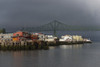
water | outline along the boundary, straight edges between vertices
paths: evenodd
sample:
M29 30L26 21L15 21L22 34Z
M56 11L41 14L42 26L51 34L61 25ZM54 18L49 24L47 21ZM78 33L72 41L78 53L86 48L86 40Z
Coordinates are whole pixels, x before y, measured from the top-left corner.
M86 32L76 32L76 34L80 34L85 36L86 37L91 36L90 39L91 37L94 42L91 44L86 44L82 45L84 44L68 45L63 45L54 47L50 47L50 49L48 50L42 50L26 51L0 51L0 67L100 67L100 62L99 64L100 60L100 38L99 40L100 34L99 36L100 32L99 31L93 32L88 32L84 31ZM65 32L61 33L63 34L67 33ZM85 33L86 35L86 36L84 35ZM69 33L71 32L66 32ZM72 32L71 33L72 35Z

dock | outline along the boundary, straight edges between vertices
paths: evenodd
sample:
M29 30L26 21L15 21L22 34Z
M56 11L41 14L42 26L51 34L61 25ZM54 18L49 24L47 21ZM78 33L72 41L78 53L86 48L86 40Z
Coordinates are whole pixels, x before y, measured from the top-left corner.
M80 44L89 43L93 43L91 42L63 42L55 41L51 42L39 41L16 41L18 42L11 41L8 41L4 42L0 42L0 50L15 50L13 51L20 50L38 50L36 49L41 50L41 49L48 50L49 48L49 46L53 46L66 45Z
M7 42L8 41L4 42L0 42L0 50L31 50L44 49L49 49L48 44L47 46L46 42L42 41L20 41L16 42L12 41Z

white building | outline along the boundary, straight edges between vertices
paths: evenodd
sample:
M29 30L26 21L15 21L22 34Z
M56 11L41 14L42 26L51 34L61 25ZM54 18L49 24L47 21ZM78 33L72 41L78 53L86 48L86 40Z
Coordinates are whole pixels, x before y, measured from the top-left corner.
M87 42L91 42L91 40L89 39L85 39L87 38L83 39L83 41Z
M40 34L38 35L39 39L40 40L44 41L45 39L45 35L44 34Z
M9 33L7 34L0 34L0 40L3 41L12 41L12 39L13 33Z
M83 41L83 40L82 36L77 35L73 35L72 37L73 41Z
M68 41L68 42L72 41L72 36L70 35L64 35L66 36L61 36L61 40L60 38L59 41Z
M51 42L56 41L54 40L58 38L56 37L55 37L52 35L46 35L45 37L45 41Z

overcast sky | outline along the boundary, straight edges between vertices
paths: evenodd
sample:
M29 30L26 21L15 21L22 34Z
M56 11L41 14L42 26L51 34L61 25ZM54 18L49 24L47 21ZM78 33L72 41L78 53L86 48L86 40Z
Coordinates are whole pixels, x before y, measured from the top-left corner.
M100 0L0 0L0 26L2 27L6 27L8 30L22 27L23 26L29 27L30 26L32 27L37 26L48 23L54 20L56 20L60 21L69 25L100 25Z

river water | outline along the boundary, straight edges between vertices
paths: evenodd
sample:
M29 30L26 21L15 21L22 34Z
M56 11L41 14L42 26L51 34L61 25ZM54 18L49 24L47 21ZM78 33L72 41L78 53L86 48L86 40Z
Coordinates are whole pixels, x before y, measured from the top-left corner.
M85 37L90 37L91 40L92 38L93 43L91 44L83 44L67 45L63 45L52 47L51 46L49 50L41 50L25 51L0 51L0 67L100 67L100 38L99 40L100 36L100 31L93 31L95 32L88 31L82 32L84 31L78 32L80 31L74 32L68 31L70 32L62 32L64 33L59 32L59 36L62 35L67 34L65 33L70 34L76 34L81 35Z

